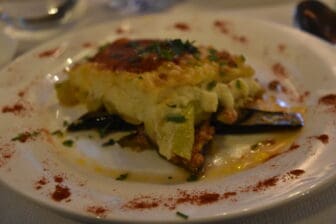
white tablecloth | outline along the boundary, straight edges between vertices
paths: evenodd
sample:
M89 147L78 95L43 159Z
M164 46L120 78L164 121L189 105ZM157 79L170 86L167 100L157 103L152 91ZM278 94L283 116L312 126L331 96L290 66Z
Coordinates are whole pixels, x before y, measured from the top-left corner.
M281 223L311 224L322 223L336 223L336 185L331 185L303 197L298 200L256 214L232 220L224 223L247 223L256 223L260 224L265 223L270 223L274 224ZM293 15L295 6L298 1L282 0L247 0L241 1L227 0L223 1L213 0L198 0L194 1L184 1L178 4L165 13L182 13L186 10L196 10L194 11L205 10L222 11L227 14L238 14L271 21L289 26L293 26ZM41 207L17 194L6 187L0 184L0 224L80 224L81 222L72 220L55 213L45 208ZM115 19L126 16L114 13L103 5L104 0L87 0L88 9L86 15L81 18L71 26L64 28L66 33L75 29L80 29L103 21ZM30 45L26 43L19 45L18 54L23 53L38 42L32 42ZM327 3L336 7L336 2L329 0Z

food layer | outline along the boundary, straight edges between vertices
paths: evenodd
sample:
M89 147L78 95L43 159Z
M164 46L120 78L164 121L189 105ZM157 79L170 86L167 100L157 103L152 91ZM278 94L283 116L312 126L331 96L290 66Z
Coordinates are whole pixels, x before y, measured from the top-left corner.
M132 124L143 125L145 133L157 147L160 155L173 162L184 166L193 171L198 169L204 164L204 147L212 138L214 131L208 121L214 117L226 123L232 123L237 120L239 109L253 103L263 92L262 88L254 78L254 70L245 63L245 58L240 55L232 55L225 51L219 51L211 47L197 47L191 42L178 39L172 40L136 40L120 39L104 46L92 57L75 65L68 73L68 79L56 85L58 97L62 104L69 106L81 103L86 104L89 111L94 111L103 108L110 113L119 115L126 121Z

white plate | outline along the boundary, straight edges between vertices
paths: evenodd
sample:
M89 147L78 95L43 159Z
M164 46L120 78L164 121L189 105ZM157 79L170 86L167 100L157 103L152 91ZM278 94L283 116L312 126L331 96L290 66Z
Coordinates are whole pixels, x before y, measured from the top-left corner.
M23 56L2 71L0 85L0 104L2 111L0 118L0 179L13 189L41 204L68 215L85 220L127 221L150 222L170 222L183 220L175 214L178 211L188 215L190 220L201 221L220 220L259 211L295 198L334 180L336 175L335 126L335 105L329 106L317 103L320 97L327 94L335 94L336 74L335 52L325 43L293 29L274 24L243 18L227 18L222 15L204 14L195 16L187 16L172 18L152 15L119 22L113 22L62 37L46 44ZM158 157L154 152L147 151L140 153L120 149L116 146L109 148L101 148L97 139L91 139L86 135L65 137L75 139L76 145L71 148L64 147L61 140L49 133L55 130L61 128L63 121L77 116L80 109L64 109L58 105L53 85L61 76L63 69L92 52L94 48L107 41L115 39L122 36L133 38L171 38L178 37L193 40L200 44L208 44L247 56L247 62L253 65L257 72L257 76L265 86L269 80L279 79L286 86L288 93L282 96L289 103L295 105L304 103L307 110L305 117L306 124L295 141L299 147L295 150L284 153L256 167L230 176L177 184L163 184L114 180L115 173L101 169L103 165L111 169L119 168L125 172L140 171L160 174L174 172L176 168ZM23 143L10 140L19 134L27 131L31 133L38 130L40 134ZM56 202L52 197L57 185L69 189L70 195L63 195L65 199ZM190 30L185 31L174 28L175 22L184 22L190 26ZM315 136L328 135L330 141L324 143ZM216 20L225 21L225 27L213 26ZM288 174L292 170L303 170L302 175ZM216 143L225 144L225 140L217 138ZM238 148L245 144L243 138L240 145L230 146ZM115 32L121 27L125 33ZM53 178L58 175L62 176L63 180ZM14 112L8 112L16 105Z
M1 31L0 34L0 47L1 51L0 56L0 68L9 62L13 57L16 51L17 47L17 41L14 40L10 38Z

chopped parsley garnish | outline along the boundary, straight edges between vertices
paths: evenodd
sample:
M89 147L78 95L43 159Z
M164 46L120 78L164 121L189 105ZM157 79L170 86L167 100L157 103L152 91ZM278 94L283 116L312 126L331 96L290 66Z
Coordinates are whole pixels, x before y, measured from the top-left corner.
M138 53L139 56L145 56L149 54L154 54L158 56L159 58L170 61L176 58L185 54L192 54L196 59L199 58L199 50L192 44L194 43L187 40L188 41L183 41L180 39L175 39L160 42L162 41L157 41L144 48L139 50Z
M69 139L70 140L66 140L62 142L63 145L67 147L72 147L74 143L74 141Z
M176 214L178 216L184 219L188 219L189 217L189 216L181 212L177 211Z
M123 173L125 174L120 174L116 179L116 180L121 181L125 180L126 178L127 180L128 174L129 173Z
M56 136L59 137L63 137L64 135L62 131L61 130L57 130L51 133L51 134Z
M181 123L185 122L186 120L186 119L183 115L175 114L169 114L166 116L166 120L170 122Z
M215 88L217 84L217 82L216 81L212 81L208 83L207 86L207 90L209 90L209 91Z
M115 143L116 142L112 139L109 139L108 141L102 144L103 147L110 146L110 145L114 145Z
M215 49L211 48L208 50L209 56L208 54L208 59L211 61L218 62L219 59L218 54L218 53Z
M242 62L245 62L246 60L245 56L244 55L240 55L239 57Z
M63 126L66 127L69 125L69 122L65 120L63 122Z
M99 47L98 52L101 52L105 50L109 45L108 43L106 44L105 44Z
M235 83L237 89L241 89L242 88L242 84L241 80L237 80Z
M129 41L128 45L133 48L135 49L139 47L139 43L135 41Z
M189 182L197 181L199 179L198 175L192 174L187 178L188 183Z

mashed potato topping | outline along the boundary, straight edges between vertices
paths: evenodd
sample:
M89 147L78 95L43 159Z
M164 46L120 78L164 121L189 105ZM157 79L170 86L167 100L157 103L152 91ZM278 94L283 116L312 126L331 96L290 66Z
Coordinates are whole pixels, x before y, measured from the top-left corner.
M86 104L89 111L105 108L109 113L119 115L126 121L133 124L144 125L145 132L153 142L157 145L159 153L168 160L178 157L186 161L192 160L194 152L196 137L195 129L209 120L210 116L215 116L223 122L232 123L237 119L237 110L249 104L259 97L263 91L260 85L254 79L254 70L246 64L243 56L230 54L225 51L218 51L211 47L195 47L191 42L178 39L172 40L136 40L120 39L101 48L97 54L85 61L77 64L69 71L67 80L57 84L56 88L59 100L64 105L70 106L80 103Z

